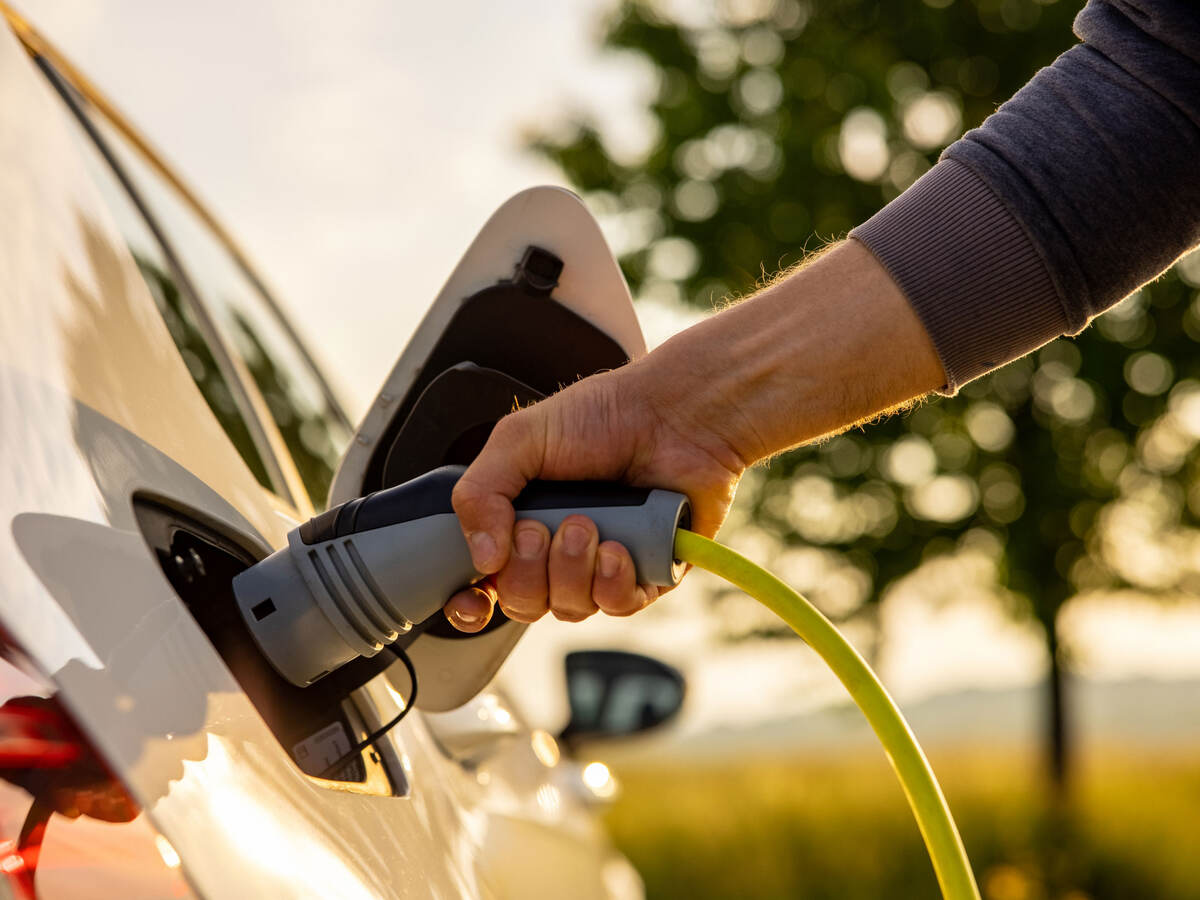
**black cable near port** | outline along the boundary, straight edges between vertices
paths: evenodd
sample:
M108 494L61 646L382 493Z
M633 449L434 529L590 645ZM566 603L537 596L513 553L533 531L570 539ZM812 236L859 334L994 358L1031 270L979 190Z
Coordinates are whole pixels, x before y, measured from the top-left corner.
M329 779L333 778L343 767L359 757L364 750L373 746L403 719L414 707L417 694L417 678L415 668L406 651L393 643L388 649L404 664L409 676L411 687L403 709L392 719L371 733L322 771L319 777Z

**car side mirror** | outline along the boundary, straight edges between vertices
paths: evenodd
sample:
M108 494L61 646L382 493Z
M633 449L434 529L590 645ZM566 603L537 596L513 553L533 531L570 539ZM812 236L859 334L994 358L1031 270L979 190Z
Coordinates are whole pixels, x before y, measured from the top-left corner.
M596 650L571 652L566 656L565 665L571 719L562 733L563 740L570 744L585 740L622 737L654 729L673 719L681 709L685 694L685 679L677 669L653 658L623 651Z

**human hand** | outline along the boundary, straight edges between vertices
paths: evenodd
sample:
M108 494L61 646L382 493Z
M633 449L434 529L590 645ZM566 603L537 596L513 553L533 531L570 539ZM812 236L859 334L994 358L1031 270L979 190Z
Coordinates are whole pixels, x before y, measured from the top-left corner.
M511 619L531 623L549 611L560 619L578 621L600 610L613 615L628 615L651 603L659 589L635 584L631 557L618 543L599 543L595 526L583 516L568 517L555 535L533 521L516 522L511 501L531 479L602 479L679 491L690 497L693 530L712 538L727 514L739 479L748 464L896 408L946 382L945 372L926 331L896 283L865 247L853 239L834 246L753 297L688 328L646 356L617 370L585 379L547 399L500 420L481 454L459 480L452 498L477 569L490 578L454 596L445 606L446 617L462 631L475 632L487 625L496 601Z
M445 615L460 631L475 632L487 625L497 601L508 618L531 623L550 611L558 620L580 621L599 611L626 617L650 604L659 594L659 587L636 584L634 565L627 550L617 542L600 542L595 524L582 515L569 516L552 536L546 526L533 520L516 521L512 501L529 480L618 480L635 485L679 491L690 497L693 529L712 537L726 516L745 463L720 437L696 422L687 408L654 383L663 379L637 362L621 369L587 378L547 399L500 420L485 447L457 484L452 498L478 571L491 577L456 595L445 605Z

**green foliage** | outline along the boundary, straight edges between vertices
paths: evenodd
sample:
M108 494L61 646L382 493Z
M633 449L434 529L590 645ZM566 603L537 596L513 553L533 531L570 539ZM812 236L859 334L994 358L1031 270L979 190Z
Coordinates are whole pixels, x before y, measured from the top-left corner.
M686 298L703 304L753 284L762 273L798 261L811 234L825 238L844 233L913 181L933 161L940 146L957 133L956 122L975 125L1071 43L1071 3L1038 4L1027 0L985 0L930 4L840 0L808 4L785 2L731 3L708 24L689 28L647 3L626 3L608 26L605 45L645 56L657 72L658 89L649 111L657 125L657 141L641 159L619 161L607 151L599 124L580 120L567 140L546 138L536 143L600 209L645 214L647 240L622 259L635 288L664 280L651 259L655 240L682 237L699 251L694 270L676 282ZM857 178L843 171L838 140L848 119L861 125L843 137L873 146L872 135L882 134L888 157L878 175L860 161Z
M606 31L606 46L644 56L656 71L658 89L649 109L657 135L643 155L632 160L607 148L603 123L583 119L534 145L559 164L597 211L629 238L621 261L637 294L704 304L753 289L766 273L799 261L806 247L845 233L913 182L963 128L973 126L1070 44L1074 4L1023 0L943 0L889 4L856 0L746 2L723 5L705 22L684 23L652 3L622 5ZM997 575L1015 610L1032 613L1052 634L1057 609L1077 591L1125 584L1163 593L1189 586L1196 573L1161 550L1163 534L1183 543L1197 497L1192 487L1200 425L1200 367L1194 347L1200 334L1195 272L1153 282L1075 340L1062 340L943 399L776 460L750 498L754 516L788 547L821 548L827 570L841 570L844 596L825 604L835 610L877 602L894 582L931 557L963 549L982 550L998 560ZM1138 556L1129 547L1161 548Z

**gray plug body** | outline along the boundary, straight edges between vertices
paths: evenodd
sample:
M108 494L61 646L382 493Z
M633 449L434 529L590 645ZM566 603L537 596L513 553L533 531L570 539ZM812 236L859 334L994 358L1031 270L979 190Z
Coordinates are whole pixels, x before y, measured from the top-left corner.
M308 685L358 656L374 656L386 645L437 614L454 591L479 578L450 502L451 490L464 470L462 466L446 466L401 485L333 508L289 533L288 545L234 578L234 592L245 623L266 657L280 674L298 687ZM540 520L553 532L569 514L583 514L596 523L601 540L617 540L631 552L639 583L674 585L684 571L673 554L675 530L688 524L688 498L674 492L586 482L533 482L516 500L517 518Z

